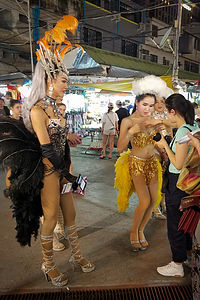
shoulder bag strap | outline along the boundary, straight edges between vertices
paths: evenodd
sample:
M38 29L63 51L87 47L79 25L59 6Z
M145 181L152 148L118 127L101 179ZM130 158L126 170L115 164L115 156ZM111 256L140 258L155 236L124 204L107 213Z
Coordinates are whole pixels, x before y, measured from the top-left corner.
M115 126L109 116L108 113L106 113L109 120L114 127L115 127Z

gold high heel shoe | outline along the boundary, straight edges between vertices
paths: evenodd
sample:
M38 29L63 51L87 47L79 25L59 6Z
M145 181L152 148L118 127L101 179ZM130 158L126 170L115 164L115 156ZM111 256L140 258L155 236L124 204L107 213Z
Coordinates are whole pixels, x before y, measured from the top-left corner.
M137 252L141 250L144 250L142 245L141 244L139 240L132 240L132 234L133 234L135 233L131 231L130 234L130 241L132 249L132 251ZM135 238L135 235L134 236Z
M149 244L146 239L142 239L144 240L140 240L140 243L142 247L142 250L146 250L149 245ZM143 230L139 230L139 234L141 231L143 234Z
M44 236L42 235L41 237L41 241L43 256L44 261L42 265L41 269L44 275L46 280L51 282L54 286L60 287L65 286L68 282L68 280L64 274L59 272L53 260L53 250L52 246L53 242L53 235L49 236ZM52 276L48 273L55 270L57 270L57 274L58 273L60 274L56 276Z
M139 241L135 241L131 240L132 251L137 252L140 250L141 250L141 245Z
M59 252L59 251L63 251L65 249L65 245L59 241L59 238L56 232L54 232L53 235L53 250Z
M71 251L71 256L69 260L69 261L73 266L74 269L76 267L74 266L79 266L81 268L82 272L87 273L91 272L95 269L95 265L87 260L82 255L79 247L77 230L76 225L72 225L72 226L65 227L65 231L66 231L68 235L68 239ZM84 262L85 260L85 264Z
M166 216L163 214L159 208L160 207L156 207L155 209L154 207L153 216L153 217L158 219L165 220L166 220Z

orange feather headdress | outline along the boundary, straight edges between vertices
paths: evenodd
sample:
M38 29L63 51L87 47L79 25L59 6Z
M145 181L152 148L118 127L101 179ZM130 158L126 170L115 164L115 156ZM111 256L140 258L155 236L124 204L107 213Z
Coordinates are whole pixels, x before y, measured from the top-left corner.
M72 50L74 46L75 47L79 47L84 51L80 45L74 44L72 45L67 36L66 31L70 31L74 35L78 25L78 21L75 17L68 15L62 17L62 19L58 21L53 29L45 32L45 36L37 42L40 48L36 52L37 60L40 60L46 72L49 79L56 78L57 74L61 72L67 75L68 71L63 62L64 56L67 52ZM61 51L60 49L63 43L65 44L64 48Z

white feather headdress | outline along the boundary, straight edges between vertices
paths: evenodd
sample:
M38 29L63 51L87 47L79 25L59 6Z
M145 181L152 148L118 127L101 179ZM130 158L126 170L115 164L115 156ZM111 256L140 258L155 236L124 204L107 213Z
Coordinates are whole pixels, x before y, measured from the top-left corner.
M173 92L172 90L168 88L166 82L159 77L152 75L148 75L141 79L134 81L133 80L132 89L133 93L137 96L148 93L151 94L153 94L157 97L162 97L166 98L166 95L168 95L167 98L170 95L169 90L171 90L173 94Z

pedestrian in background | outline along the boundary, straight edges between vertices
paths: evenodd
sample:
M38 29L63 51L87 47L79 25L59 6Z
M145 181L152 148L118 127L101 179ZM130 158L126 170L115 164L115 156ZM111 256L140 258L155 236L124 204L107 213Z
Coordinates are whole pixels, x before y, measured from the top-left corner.
M10 111L6 105L5 107L5 102L3 98L1 96L0 101L0 116L5 116L5 117L10 115Z
M118 109L115 111L118 116L118 129L120 133L120 129L121 123L123 118L130 116L129 111L125 108L122 107L122 102L119 100L117 100L116 103Z
M13 100L13 98L10 102L10 108L12 112L12 115L10 117L20 121L23 121L23 118L21 117L22 111L22 105L20 101L18 100Z
M4 97L3 96L5 103L5 105L9 107L10 105L10 101L13 99L12 94L10 91L7 91Z
M134 107L130 102L130 100L125 100L125 105L127 109L129 112L129 114L132 114L133 113L133 109Z
M103 151L102 156L101 154L100 159L104 159L106 156L106 149L107 141L109 138L109 145L110 151L108 157L110 160L112 157L112 153L114 145L114 138L116 134L118 131L118 117L116 113L112 111L113 109L113 103L109 102L108 105L108 112L106 113L104 113L102 121L102 129L103 139L102 143Z
M119 100L117 100L116 103L118 110L117 108L116 113L118 116L118 125L119 135L120 133L120 128L122 120L127 117L130 116L129 111L125 108L122 107L122 102ZM118 151L118 156L119 158L120 154Z

